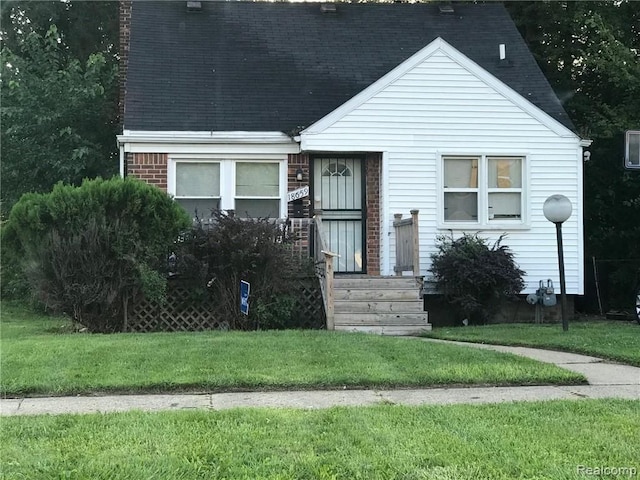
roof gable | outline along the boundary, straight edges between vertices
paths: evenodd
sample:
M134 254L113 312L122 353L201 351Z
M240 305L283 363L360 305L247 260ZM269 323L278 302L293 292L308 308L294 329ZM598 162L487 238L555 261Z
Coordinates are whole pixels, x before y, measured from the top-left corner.
M130 130L163 131L298 131L315 123L388 74L439 37L472 61L568 128L573 126L503 6L498 4L455 4L456 15L441 15L436 4L357 4L339 3L335 13L322 13L318 3L254 2L202 2L202 12L188 13L185 1L167 2L134 1L131 16L131 28L126 91L124 128ZM498 46L505 43L510 67L501 67L498 60Z
M569 128L523 97L503 82L468 58L441 38L438 38L406 60L401 64L345 103L301 132L301 134L317 134L330 127L356 109L383 91L390 85L400 78L405 75L437 53L441 53L463 68L469 73L537 120L555 133L562 136L576 136Z

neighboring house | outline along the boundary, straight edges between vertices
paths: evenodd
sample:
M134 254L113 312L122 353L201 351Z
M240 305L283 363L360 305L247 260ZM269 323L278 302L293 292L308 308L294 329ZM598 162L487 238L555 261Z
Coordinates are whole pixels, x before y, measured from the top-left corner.
M563 227L568 294L583 294L583 149L590 141L581 140L502 4L307 3L122 1L121 6L124 95L123 135L119 135L121 174L140 177L172 194L189 211L204 216L212 208L232 209L243 215L281 217L294 216L294 202L287 202L287 192L309 185L311 194L295 206L295 214L310 218L314 209L322 209L331 249L340 254L336 271L392 276L395 257L394 214L419 209L421 273L426 276L437 236L470 232L495 240L503 233L521 268L527 272L525 293L535 292L540 279L558 279L555 227L544 218L542 207L546 197L560 192L572 200L573 214Z

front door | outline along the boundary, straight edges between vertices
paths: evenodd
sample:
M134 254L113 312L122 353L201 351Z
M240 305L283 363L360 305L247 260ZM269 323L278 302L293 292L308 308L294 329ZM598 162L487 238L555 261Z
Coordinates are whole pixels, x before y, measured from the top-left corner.
M364 226L363 207L364 199L363 176L363 158L355 156L323 156L313 158L314 170L314 189L313 193L315 208L321 208L326 240L331 251L340 255L334 261L335 272L352 273L366 273L364 253Z

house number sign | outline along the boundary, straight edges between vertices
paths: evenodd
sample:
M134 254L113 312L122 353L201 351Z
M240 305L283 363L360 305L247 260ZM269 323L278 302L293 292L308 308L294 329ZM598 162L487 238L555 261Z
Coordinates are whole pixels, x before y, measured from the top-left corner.
M303 187L287 193L287 202L291 202L308 196L310 190L308 185Z

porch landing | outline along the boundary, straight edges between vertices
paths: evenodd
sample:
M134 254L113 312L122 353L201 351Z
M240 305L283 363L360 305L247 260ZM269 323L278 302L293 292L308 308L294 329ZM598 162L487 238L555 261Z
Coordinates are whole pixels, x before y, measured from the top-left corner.
M364 332L399 336L418 335L425 331L431 330L431 326L428 322L428 314L423 309L423 301L420 295L420 284L415 277L401 276L389 277L350 275L336 275L334 279L334 322L335 330Z

